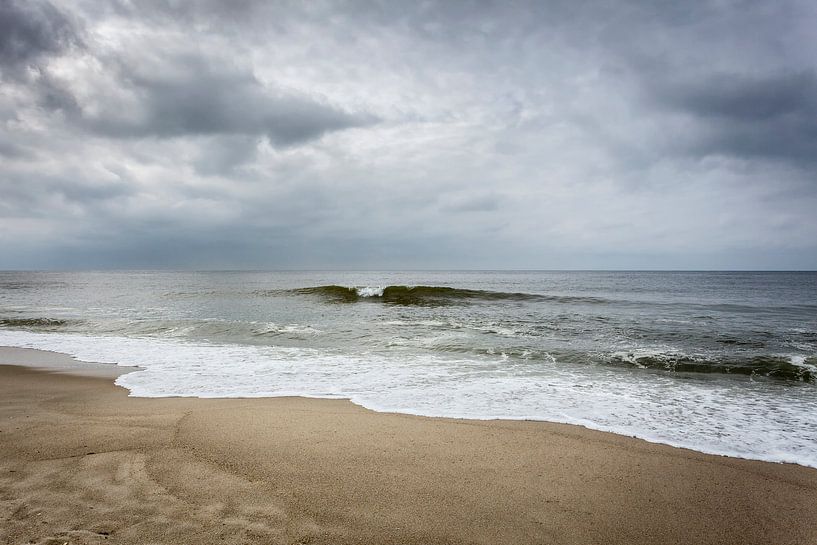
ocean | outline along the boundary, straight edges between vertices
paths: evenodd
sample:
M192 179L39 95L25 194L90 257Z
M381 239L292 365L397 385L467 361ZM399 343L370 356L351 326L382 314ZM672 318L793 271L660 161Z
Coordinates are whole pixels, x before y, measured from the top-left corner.
M569 423L710 453L817 467L817 272L598 272L594 271L304 272L0 272L0 345L51 350L70 354L82 360L143 367L116 380L135 396L259 397L292 395L348 399L372 410L469 419L527 419Z

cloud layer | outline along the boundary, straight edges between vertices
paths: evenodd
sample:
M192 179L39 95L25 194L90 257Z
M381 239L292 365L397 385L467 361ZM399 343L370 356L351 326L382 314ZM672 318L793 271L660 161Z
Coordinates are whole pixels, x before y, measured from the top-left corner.
M178 267L183 268L817 268L817 60L817 8L812 2L700 1L671 4L648 2L387 2L127 2L6 0L0 8L0 268Z

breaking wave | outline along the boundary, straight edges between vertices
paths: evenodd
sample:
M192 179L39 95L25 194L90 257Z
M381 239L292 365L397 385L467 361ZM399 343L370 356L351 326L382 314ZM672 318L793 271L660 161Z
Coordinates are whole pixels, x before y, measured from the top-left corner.
M567 303L578 303L601 304L608 302L604 299L592 297L549 295L515 292L504 292L458 288L443 286L417 286L393 285L382 287L365 286L361 287L350 287L338 285L319 286L293 289L286 292L290 293L322 297L331 302L348 303L363 301L377 301L399 305L442 305L473 301L545 301Z
M737 359L712 359L701 356L667 353L647 353L619 352L614 354L607 360L607 364L630 366L645 369L652 369L682 373L712 373L729 374L813 383L817 382L817 358L808 358L800 356L787 356L761 355Z

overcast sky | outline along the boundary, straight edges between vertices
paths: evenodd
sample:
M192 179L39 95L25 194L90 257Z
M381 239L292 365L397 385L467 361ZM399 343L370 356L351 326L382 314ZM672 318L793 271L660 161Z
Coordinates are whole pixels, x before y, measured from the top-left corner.
M816 269L817 258L817 1L717 1L351 2L185 1L0 0L0 268L525 268Z

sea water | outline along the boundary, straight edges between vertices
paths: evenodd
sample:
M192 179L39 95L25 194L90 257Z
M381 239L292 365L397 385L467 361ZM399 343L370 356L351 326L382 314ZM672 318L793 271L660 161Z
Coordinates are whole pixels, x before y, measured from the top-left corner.
M714 272L285 272L0 272L0 345L45 349L68 353L82 360L141 366L144 370L121 376L117 382L136 396L258 397L291 395L344 398L374 410L473 419L529 419L571 423L705 452L817 466L817 273Z

